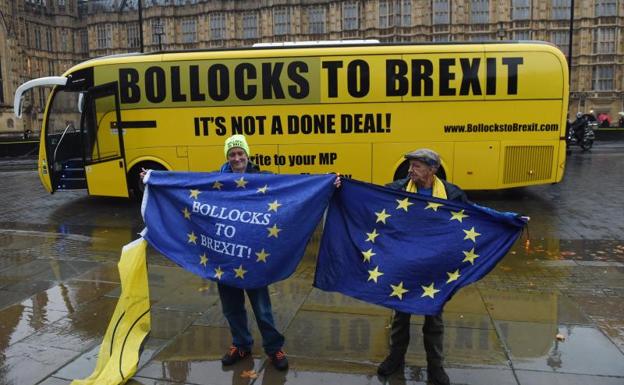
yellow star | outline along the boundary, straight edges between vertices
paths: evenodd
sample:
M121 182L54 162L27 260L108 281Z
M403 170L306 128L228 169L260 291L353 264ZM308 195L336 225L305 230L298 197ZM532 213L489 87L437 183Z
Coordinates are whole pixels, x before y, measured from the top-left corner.
M377 236L379 236L379 233L376 232L376 229L374 229L373 232L369 233L366 233L368 237L367 237L366 241L370 241L370 242L374 243Z
M199 194L200 194L200 190L196 189L191 189L190 192L189 198L197 199Z
M235 278L239 278L244 279L244 275L247 271L242 268L242 263L237 269L233 269L235 273Z
M427 207L426 205L425 210L430 209L431 209L436 212L437 212L438 208L443 206L443 204L431 202L428 202Z
M236 184L237 184L237 188L246 188L246 184L250 182L247 181L243 179L245 178L241 176L241 178L237 180L235 180Z
M455 281L461 276L459 273L459 269L458 269L454 272L447 272L448 277L449 277L446 283L449 283Z
M433 299L435 294L441 290L434 289L434 284L433 282L428 286L420 286L422 287L424 291L421 297L423 297L427 296Z
M224 272L221 269L219 265L215 270L214 268L215 274L215 278L219 279L220 280Z
M267 262L266 259L270 254L265 252L264 248L263 250L262 248L261 252L256 253L254 254L258 257L256 261L256 262L260 262L261 261L266 263Z
M216 180L212 186L213 189L221 190L221 189L223 185L221 182L217 181Z
M450 221L454 220L458 220L461 223L464 217L465 218L469 216L465 214L464 215L464 210L461 210L458 212L451 211L452 216L450 219Z
M388 214L387 214L385 209L384 209L380 212L375 212L375 213L377 217L376 223L381 222L385 224L386 224L386 219L392 215Z
M272 227L266 229L270 232L269 233L268 237L275 236L273 237L278 238L278 233L283 229L279 229L275 223Z
M481 234L476 232L473 225L473 227L469 230L463 230L466 234L464 240L469 239L476 243L476 237L481 235Z
M257 192L261 193L266 194L266 193L268 189L268 185L264 184L266 185L262 187L257 189Z
M409 290L403 288L403 282L401 281L399 285L390 285L392 288L392 292L389 297L396 296L401 300L404 293L408 292Z
M278 203L278 202L276 199L275 201L268 204L269 208L268 211L272 211L277 212L277 209L283 204Z
M396 199L397 203L398 201L398 206L396 207L397 211L399 209L404 209L407 213L409 205L413 205L413 203L409 202L408 198L404 198L406 199L400 200Z
M208 261L208 259L205 253L200 256L200 264L204 266L205 267Z
M369 277L367 281L373 280L376 284L379 276L384 275L384 273L383 273L378 270L378 266L375 266L377 267L373 270L368 270L369 274Z
M469 251L463 251L463 252L465 255L465 257L462 262L470 262L473 266L474 264L474 260L480 256L474 253L474 248L473 248Z
M370 250L364 251L361 252L363 256L363 262L370 262L372 256L376 255L376 253L372 252L372 247Z
M185 219L189 219L190 221L191 215L191 214L185 206L184 210L182 210L183 214L185 218Z
M198 244L195 242L197 241L197 237L194 233L194 232L189 233L191 234L187 234L188 238L188 243Z

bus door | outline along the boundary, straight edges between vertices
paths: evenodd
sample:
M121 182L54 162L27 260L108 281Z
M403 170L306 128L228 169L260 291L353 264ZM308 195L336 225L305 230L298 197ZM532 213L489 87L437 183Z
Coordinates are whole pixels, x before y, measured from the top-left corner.
M52 193L57 190L82 189L86 188L83 165L82 143L80 130L81 114L78 108L78 93L66 90L62 87L58 87L54 90L51 102L48 106L44 124L42 128L42 137L46 141L40 146L39 163L39 171L41 179L47 191Z
M123 197L129 197L126 176L126 168L124 152L123 132L121 124L121 118L117 88L117 84L113 82L89 89L87 93L81 127L84 153L85 172L88 191L92 195L99 195Z

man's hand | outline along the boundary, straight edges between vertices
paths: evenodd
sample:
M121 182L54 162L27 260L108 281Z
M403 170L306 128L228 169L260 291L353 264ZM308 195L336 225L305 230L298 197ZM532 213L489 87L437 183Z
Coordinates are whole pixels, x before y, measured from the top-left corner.
M341 184L341 178L339 173L337 174L336 175L336 179L334 181L334 185L336 188L340 188Z
M148 170L147 170L143 168L140 170L142 170L140 174L139 174L141 182L144 183L145 183L144 180L146 174Z

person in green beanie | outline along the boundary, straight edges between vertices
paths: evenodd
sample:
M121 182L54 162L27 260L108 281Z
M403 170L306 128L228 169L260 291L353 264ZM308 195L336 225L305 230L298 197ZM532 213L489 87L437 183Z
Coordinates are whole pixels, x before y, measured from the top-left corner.
M241 289L217 283L223 313L229 324L233 340L232 345L228 351L222 358L222 364L226 366L231 365L243 359L251 356L251 350L254 341L248 327L247 313L245 307L245 292L247 294L263 339L263 348L277 370L286 370L288 366L288 360L282 348L284 341L283 335L276 329L274 320L268 287L253 289ZM225 173L256 173L260 172L259 166L249 160L250 150L244 135L234 135L225 140L224 151L227 162L221 167L220 172Z
M224 146L224 154L227 161L220 167L220 172L225 173L252 173L260 171L259 166L250 161L250 150L246 138L242 135L233 135L226 139Z

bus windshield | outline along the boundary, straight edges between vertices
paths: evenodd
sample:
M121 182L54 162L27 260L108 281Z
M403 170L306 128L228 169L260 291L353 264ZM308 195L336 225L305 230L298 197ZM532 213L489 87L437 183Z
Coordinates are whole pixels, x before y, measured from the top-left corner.
M48 108L46 131L47 135L57 135L62 134L69 125L74 126L69 128L69 130L74 129L79 131L79 126L81 114L78 107L79 92L56 91L54 94Z

